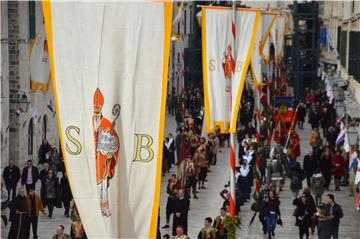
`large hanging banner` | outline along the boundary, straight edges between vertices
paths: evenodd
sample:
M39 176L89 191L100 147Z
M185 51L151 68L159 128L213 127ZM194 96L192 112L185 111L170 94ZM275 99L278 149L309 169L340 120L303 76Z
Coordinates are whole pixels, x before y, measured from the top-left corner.
M172 3L150 2L146 3L60 2L43 1L43 7L53 76L52 80L55 93L58 122L66 168L75 201L87 234L88 238L156 238L156 234L159 204L162 154L167 80L170 40Z
M34 90L40 90L44 93L48 91L50 84L50 67L48 51L48 43L46 38L45 29L43 25L39 31L30 50L29 69L30 73L31 89Z
M275 47L275 51L276 61L278 62L283 58L285 41L286 25L286 19L285 15L281 15L283 16L278 16L276 22L276 28L275 36L276 38L275 43L276 43Z
M206 132L213 132L219 126L221 133L236 133L236 122L243 89L254 46L261 14L259 10L245 9L237 9L234 18L232 8L214 7L202 7L202 36L203 70L204 91L205 103Z
M274 27L277 17L277 15L273 13L262 13L262 33L263 35L261 41L261 46L260 53L263 58L268 62L270 61L270 46L272 42L271 33L271 32L275 32L275 28Z
M255 41L254 48L251 58L251 71L254 82L255 87L258 87L262 82L262 61L261 50L263 35L263 23L265 15L261 15L260 22L259 20L258 30Z

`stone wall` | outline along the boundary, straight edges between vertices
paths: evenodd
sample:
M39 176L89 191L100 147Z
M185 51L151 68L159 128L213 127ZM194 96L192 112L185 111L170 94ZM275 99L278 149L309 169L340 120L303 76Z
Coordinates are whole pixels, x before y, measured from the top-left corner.
M10 124L9 130L9 144L2 144L2 167L7 164L9 158L14 159L20 167L23 167L28 159L32 159L37 163L37 157L38 149L44 136L43 127L44 118L47 118L47 124L46 137L52 146L59 148L59 140L56 116L47 106L52 100L52 106L55 111L53 91L52 86L46 93L31 90L29 70L29 56L31 47L34 40L29 38L29 2L1 2L2 6L2 12L1 16L2 20L2 39L4 38L8 30L8 43L4 40L2 40L2 52L8 52L8 57L2 53L2 94L8 95L9 103L6 107L6 102L2 95L2 133L5 126ZM25 93L29 102L28 111L17 116L15 111L19 108L18 99ZM42 28L43 20L41 2L36 2L36 33ZM33 119L33 153L28 155L28 130L31 119ZM6 73L6 69L9 73L7 77Z

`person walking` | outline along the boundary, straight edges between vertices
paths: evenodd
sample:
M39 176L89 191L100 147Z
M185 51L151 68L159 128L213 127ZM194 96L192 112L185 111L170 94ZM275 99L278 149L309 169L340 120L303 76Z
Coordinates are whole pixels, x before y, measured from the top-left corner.
M308 201L306 195L301 193L300 197L294 200L293 203L296 207L294 215L296 217L296 221L295 225L299 227L299 233L300 239L303 239L304 236L306 236L306 239L309 239L309 229L312 225L312 218L314 215L316 211L315 207Z
M340 205L335 202L335 199L333 194L327 194L326 200L327 204L324 207L327 213L330 217L332 220L333 225L332 226L332 235L333 239L338 239L339 237L339 230L340 220L343 216L343 211Z
M68 179L66 174L64 174L60 181L60 188L61 200L64 206L65 212L64 210L64 215L67 217L69 217L70 207L70 203L73 197L72 194Z
M70 236L68 234L64 233L65 229L65 226L63 225L59 225L56 230L56 234L51 238L54 239L70 239Z
M267 183L264 184L264 189L261 190L259 194L259 209L260 207L259 214L259 219L262 225L262 229L264 234L267 234L267 223L265 218L267 210L268 210L268 206L270 190L270 185Z
M340 191L340 183L341 179L344 175L345 171L345 163L344 159L341 155L341 154L340 150L337 150L334 155L331 163L332 169L333 174L335 183L335 191Z
M12 200L9 206L10 208L10 218L11 224L8 236L8 239L27 239L28 237L28 217L27 202L25 194L25 189L21 186L18 191L18 195L16 196L14 200Z
M296 162L294 166L289 170L288 176L290 179L290 189L292 193L292 198L293 200L297 198L300 190L302 189L302 182L305 176L303 171L299 162Z
M37 167L33 166L32 160L28 160L27 162L27 166L23 169L21 180L21 184L26 186L25 187L28 194L29 193L29 189L35 189L36 182L38 181L39 177L39 172Z
M52 218L53 211L57 198L57 190L59 189L59 185L58 180L54 175L53 171L49 170L48 176L44 178L43 177L41 188L41 197L42 199L45 203L44 207L48 207L49 214L49 218Z
M47 139L43 139L42 142L42 143L39 148L38 155L38 164L43 164L44 162L48 162L50 156L50 152L52 148L50 144L48 143Z
M181 189L178 192L178 196L174 201L174 208L173 213L174 211L173 222L173 228L172 232L174 236L175 235L177 230L177 227L180 226L182 227L184 234L187 234L188 222L188 213L190 204L190 200L189 199L185 197L184 191L185 190Z
M318 163L316 158L314 157L314 153L312 148L311 147L308 154L304 156L303 163L303 169L305 173L307 182L307 186L310 187L311 185L311 179L315 171L318 167Z
M215 218L214 221L213 226L216 230L216 239L226 239L227 237L227 231L225 227L224 221L226 214L226 208L224 207L223 206L220 210L220 215Z
M332 157L330 149L325 149L325 151L323 155L320 160L319 167L322 174L325 180L324 188L328 190L331 182L331 173L332 165L331 167Z
M40 171L39 176L39 180L42 181L44 177L45 178L48 174L49 169L50 171L50 166L49 162L45 162L42 164L42 168L44 168Z
M70 234L71 239L87 239L87 238L82 222L80 218L80 215L77 214L75 217L75 219L71 225Z
M185 232L184 231L183 227L180 225L176 227L175 231L176 231L174 236L173 239L188 239L188 238Z
M204 221L204 226L201 231L200 231L198 235L198 239L216 239L216 230L215 228L211 226L212 222L212 218L210 217L206 217Z
M3 174L3 178L6 186L6 191L7 189L9 199L14 199L16 196L16 190L17 184L20 179L20 169L14 164L14 160L10 159L9 161L9 165L8 166L4 168Z
M281 182L283 179L283 169L281 161L279 160L279 156L274 156L270 163L268 167L269 176L269 180L271 183L272 189L276 191L277 196L280 192L281 186Z
M57 176L57 172L61 170L60 169L61 161L60 156L56 148L55 147L51 149L51 152L49 158L49 162L50 168L54 171L54 175Z
M315 172L315 173L312 178L311 188L314 195L315 195L315 199L316 205L320 205L322 202L322 196L324 192L325 188L325 180L319 168Z
M267 228L268 238L272 238L272 236L275 236L275 230L277 222L280 218L280 210L279 205L280 207L280 202L278 198L277 199L276 194L274 191L270 191L269 195L269 199L268 206L265 213L265 219L267 223Z
M327 215L325 208L322 206L318 206L316 215L317 219L317 230L318 238L321 239L331 239L332 230L333 226L333 222L331 218Z
M27 214L29 217L29 221L28 234L30 234L30 226L32 226L33 238L36 239L38 238L37 232L38 222L38 218L40 210L46 217L46 214L41 200L39 196L36 194L34 189L30 189L29 195L26 197L27 207Z
M161 228L169 228L170 218L170 217L173 212L174 200L175 200L177 191L175 186L176 184L176 175L174 174L168 179L167 192L168 196L167 200L166 209L166 224Z
M303 125L305 121L306 113L306 108L304 104L304 103L301 102L298 107L298 125L299 129L303 129Z

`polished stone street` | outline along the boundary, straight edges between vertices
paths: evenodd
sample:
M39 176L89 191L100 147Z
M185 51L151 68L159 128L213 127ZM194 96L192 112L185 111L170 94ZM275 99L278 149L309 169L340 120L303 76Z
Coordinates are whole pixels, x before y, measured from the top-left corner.
M218 157L218 165L210 167L212 172L208 174L208 181L206 185L207 189L201 189L199 195L199 200L191 199L189 215L189 238L197 238L198 233L203 226L203 219L209 216L213 218L218 215L221 206L223 201L219 194L223 189L229 178L229 171L228 167L229 155L229 149L224 147ZM353 239L359 238L360 230L360 213L356 212L353 205L354 198L349 196L348 187L342 187L340 192L335 192L333 183L329 192L335 193L335 200L343 207L344 213L344 217L341 221L340 230L340 239L344 238ZM283 239L298 238L298 228L294 226L296 219L292 216L294 208L291 201L291 197L289 189L288 179L284 189L280 194L282 219L285 225L276 228L276 238ZM38 233L40 239L47 239L51 238L59 224L65 224L67 234L70 229L70 225L71 221L63 215L63 209L55 209L52 220L42 215L39 219ZM247 203L241 208L242 228L239 232L241 238L255 239L258 238L267 238L262 235L260 223L257 218L250 227L248 226L253 213L250 209L251 203ZM171 172L162 178L160 210L160 226L164 225L165 221L165 210L167 197L166 188L168 176L175 172L173 167ZM301 140L301 147L302 157L308 150L308 139L310 131L309 126L305 125L304 130L299 132ZM167 119L165 133L165 137L170 133L175 134L175 119L167 114ZM2 222L1 231L1 238L7 238L9 224L6 228ZM169 229L161 229L161 233L171 233L171 224ZM309 238L317 238L316 233ZM38 182L38 192L40 184Z

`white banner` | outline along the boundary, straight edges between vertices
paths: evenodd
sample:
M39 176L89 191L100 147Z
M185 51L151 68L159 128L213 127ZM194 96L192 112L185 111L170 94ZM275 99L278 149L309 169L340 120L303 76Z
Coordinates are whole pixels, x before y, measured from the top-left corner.
M255 87L258 87L262 82L262 65L261 46L263 37L263 27L264 15L261 15L261 18L259 22L258 29L254 46L254 48L251 59L251 71L254 82Z
M270 46L272 42L271 35L271 31L273 31L274 33L273 27L275 24L277 16L273 13L262 13L262 32L263 36L262 37L260 53L263 58L268 62L270 61Z
M50 67L48 51L48 43L46 39L45 28L42 26L34 41L33 45L30 50L29 69L30 73L31 87L32 90L40 90L44 93L48 91L50 84Z
M276 41L275 51L276 61L278 62L283 58L285 41L286 25L286 18L283 14L283 16L278 16L276 22Z
M218 125L222 133L236 132L236 123L242 92L255 42L261 12L249 9L237 9L235 18L231 8L211 7L202 7L202 29L203 71L205 106L206 128L207 132L213 132Z
M54 2L43 1L43 7L53 75L53 82L63 151L65 158L66 168L75 201L87 234L88 238L156 238L159 203L163 139L171 25L172 3L150 3Z

